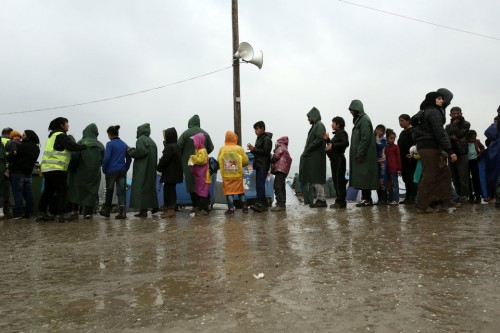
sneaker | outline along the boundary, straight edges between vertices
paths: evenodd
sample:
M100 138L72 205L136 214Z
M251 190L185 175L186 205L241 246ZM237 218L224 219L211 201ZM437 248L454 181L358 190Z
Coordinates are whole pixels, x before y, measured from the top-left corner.
M355 206L358 207L369 207L373 206L373 202L370 200L362 200L362 201L356 204Z
M476 197L474 201L474 204L481 204L481 197Z
M326 201L320 200L316 200L316 202L313 202L315 203L309 205L310 208L325 208L329 206L327 204Z
M243 214L244 213L248 213L249 211L249 210L248 206L243 206L242 209Z
M230 215L235 213L235 209L233 208L228 208L226 212L225 210L225 214L227 215Z
M388 202L388 205L396 205L400 204L396 201L392 201Z
M20 215L21 216L16 216L12 218L15 220L19 220L24 218L24 216Z
M91 219L92 217L93 216L89 214L85 214L87 215L84 215L84 219Z
M270 211L275 212L281 212L286 211L286 207L282 206L276 206L270 209L272 210Z
M261 213L262 211L262 205L258 204L254 205L251 205L250 208L251 209L255 212L257 213Z
M335 204L331 204L329 207L329 208L336 209L342 209L346 208L346 204L334 203Z

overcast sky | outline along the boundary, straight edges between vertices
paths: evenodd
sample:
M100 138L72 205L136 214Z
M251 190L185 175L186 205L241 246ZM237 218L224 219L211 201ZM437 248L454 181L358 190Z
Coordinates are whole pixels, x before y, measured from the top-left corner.
M293 0L239 0L239 38L265 54L262 70L251 64L241 64L242 135L243 143L254 142L253 123L263 119L275 139L287 135L290 140L290 152L297 167L309 129L306 114L314 105L320 110L324 124L329 129L333 116L346 118L348 132L352 131L352 118L347 108L352 99L360 99L374 125L382 123L399 133L398 116L402 113L414 114L427 92L446 87L456 95L451 105L459 105L484 143L483 132L492 121L500 101L500 33L498 22L500 2L496 0L437 0L407 1L385 0L353 0L355 3L406 16L497 38L486 38L401 18L334 0L297 1ZM83 128L93 121L101 132L99 138L104 144L108 141L106 131L108 125L121 124L121 138L134 147L137 125L151 123L152 137L162 151L162 130L174 126L179 134L187 128L188 119L195 114L200 115L202 127L211 135L216 147L214 155L223 144L225 132L233 129L232 76L231 68L197 79L174 85L170 84L230 66L232 59L231 0L150 0L138 1L72 0L0 0L0 90L0 113L23 111L93 101L166 85L170 86L150 92L104 102L56 110L0 116L0 127L10 126L17 130L34 129L45 143L49 121L62 115L70 120L70 133L80 140Z

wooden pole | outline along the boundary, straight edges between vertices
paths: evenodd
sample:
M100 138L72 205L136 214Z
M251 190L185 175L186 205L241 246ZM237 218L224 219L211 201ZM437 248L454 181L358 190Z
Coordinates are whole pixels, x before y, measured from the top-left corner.
M238 136L238 145L242 146L241 145L242 141L241 122L241 108L240 85L240 72L239 59L234 59L234 54L238 51L239 43L238 13L238 0L232 0L232 39L233 51L232 55L233 61L233 94L234 116L234 131Z

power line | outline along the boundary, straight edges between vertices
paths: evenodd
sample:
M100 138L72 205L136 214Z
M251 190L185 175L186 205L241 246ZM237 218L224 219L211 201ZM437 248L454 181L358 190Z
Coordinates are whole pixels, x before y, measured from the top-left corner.
M469 31L464 30L443 25L410 17L391 12L386 11L371 7L343 0L339 0L337 1L356 6L391 15L423 23L436 26L439 27L448 29L465 33L477 36L491 39L500 41L500 38L495 37L481 34Z
M172 83L153 88L112 97L95 100L91 101L67 105L45 108L31 110L8 112L0 113L0 115L15 114L28 113L45 111L73 107L102 102L117 99L131 96L139 94L145 93L164 88L172 86L193 80L219 72L225 70L232 68L232 65L227 67L186 79Z

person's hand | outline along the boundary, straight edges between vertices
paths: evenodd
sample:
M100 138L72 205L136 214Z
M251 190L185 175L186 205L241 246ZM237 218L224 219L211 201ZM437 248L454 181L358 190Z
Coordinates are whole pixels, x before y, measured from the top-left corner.
M247 146L248 150L252 151L254 148L254 146L252 144L248 143Z
M329 135L328 132L324 132L322 135L322 136L324 140L328 140L329 139Z
M397 171L398 177L401 177L402 175L401 171Z
M457 155L453 153L453 154L450 155L450 161L453 163L457 161Z
M331 151L332 149L332 144L330 143L328 144L327 145L325 149L325 151Z
M358 157L356 157L356 162L359 163L363 163L364 161L364 157L360 156Z
M411 159L412 158L412 154L408 154L407 153L406 158Z

